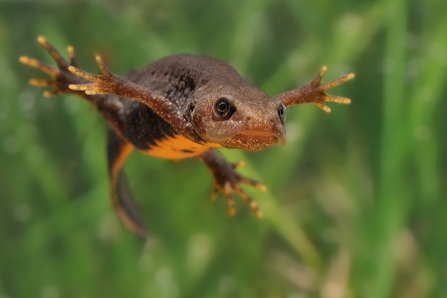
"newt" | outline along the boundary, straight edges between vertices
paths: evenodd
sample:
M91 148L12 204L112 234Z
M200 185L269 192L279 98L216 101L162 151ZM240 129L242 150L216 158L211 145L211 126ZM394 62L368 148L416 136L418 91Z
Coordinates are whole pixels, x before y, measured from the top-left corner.
M350 73L323 84L319 83L328 68L323 67L312 81L300 88L288 91L272 97L244 80L235 69L225 62L213 57L182 54L165 57L141 69L133 70L125 77L116 76L107 68L100 56L96 56L96 61L102 75L95 75L77 68L74 47L68 46L69 62L65 59L55 47L41 36L36 40L52 56L57 68L27 56L20 57L20 62L48 74L50 79L30 79L30 85L53 88L43 93L47 97L64 94L72 94L83 98L92 104L108 123L108 135L107 150L111 200L117 215L125 226L142 237L147 237L148 230L130 191L123 169L124 163L134 149L151 156L172 160L194 158L206 164L214 178L213 201L220 191L226 198L230 216L235 214L234 194L239 195L250 207L259 218L263 215L258 206L240 185L245 184L266 191L266 185L239 174L236 169L243 162L229 163L218 153L217 148L241 149L252 151L263 150L276 144L282 145L286 142L285 117L286 108L296 104L314 103L326 112L331 112L326 102L349 104L351 99L330 94L326 91L354 78L354 74Z

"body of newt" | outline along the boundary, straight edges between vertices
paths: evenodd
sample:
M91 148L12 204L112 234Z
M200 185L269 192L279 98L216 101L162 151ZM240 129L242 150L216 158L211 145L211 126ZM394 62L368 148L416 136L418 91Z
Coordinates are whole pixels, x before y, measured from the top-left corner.
M277 143L284 144L287 138L284 124L286 107L297 104L314 103L326 111L331 111L324 102L350 103L350 99L327 94L327 90L352 79L355 75L349 74L324 84L319 83L326 70L325 66L312 82L302 87L272 97L248 83L228 64L215 58L185 54L170 56L155 62L140 70L133 70L124 78L111 74L98 55L95 59L103 75L94 75L77 68L73 47L68 47L70 61L65 60L59 52L41 36L37 40L55 60L57 68L25 56L19 57L22 63L40 70L50 75L51 79L30 79L31 85L52 87L51 91L45 91L44 95L74 94L93 104L108 122L108 162L112 203L119 218L132 231L144 237L149 233L136 207L125 178L122 168L127 157L135 149L152 156L174 160L186 158L195 158L205 163L213 174L215 182L212 199L222 190L227 200L230 216L235 213L233 193L237 193L253 210L258 217L263 217L257 205L242 188L240 184L247 184L265 190L265 185L237 173L235 168L242 163L229 164L214 148L235 148L247 150L263 150Z

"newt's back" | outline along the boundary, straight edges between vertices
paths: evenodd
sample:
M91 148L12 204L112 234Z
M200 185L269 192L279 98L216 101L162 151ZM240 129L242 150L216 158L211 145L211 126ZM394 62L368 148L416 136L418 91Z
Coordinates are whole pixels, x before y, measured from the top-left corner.
M210 82L214 76L235 76L242 79L233 68L224 62L211 57L182 54L170 56L155 62L142 69L131 71L127 77L130 81L152 89L172 102L182 111L189 105L192 94L196 89ZM170 159L181 159L196 156L216 146L212 144L206 145L196 143L178 134L175 129L145 104L125 98L119 98L123 105L124 131L129 141L137 148L149 155Z

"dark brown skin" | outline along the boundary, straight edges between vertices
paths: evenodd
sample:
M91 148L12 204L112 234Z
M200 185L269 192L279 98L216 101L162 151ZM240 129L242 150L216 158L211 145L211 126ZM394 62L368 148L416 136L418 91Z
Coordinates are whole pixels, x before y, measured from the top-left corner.
M77 68L73 47L68 47L70 62L66 61L56 49L41 36L37 40L49 53L57 64L56 68L25 56L19 57L22 63L41 70L51 76L51 80L31 79L30 84L38 86L51 86L53 90L44 92L45 96L68 94L80 96L93 104L110 125L108 140L108 161L111 186L111 199L116 212L124 224L134 232L144 237L149 233L135 205L122 168L126 159L135 148L148 155L175 160L192 157L204 162L213 174L215 182L212 199L216 198L219 191L223 192L227 200L230 216L235 213L233 193L237 194L248 203L258 217L262 217L262 213L256 204L242 188L240 184L247 184L262 190L267 188L262 184L239 174L234 170L243 163L229 164L214 148L236 148L254 151L263 150L275 144L284 144L286 140L284 112L287 106L305 103L314 103L327 112L331 111L324 102L350 103L350 99L327 94L327 90L352 79L355 74L349 74L327 83L319 84L326 70L324 66L312 82L300 88L272 97L248 83L228 64L218 59L185 54L166 57L140 70L132 70L125 79L110 73L98 55L95 59L103 75L94 75Z

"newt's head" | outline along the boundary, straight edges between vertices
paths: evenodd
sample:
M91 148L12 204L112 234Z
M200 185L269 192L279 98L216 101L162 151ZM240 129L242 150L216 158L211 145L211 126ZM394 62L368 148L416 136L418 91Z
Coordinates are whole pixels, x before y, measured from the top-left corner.
M286 140L286 134L284 126L285 114L285 107L279 99L271 98L266 94L260 90L250 85L238 77L233 77L231 83L227 82L216 86L215 84L210 85L206 84L195 90L190 109L192 122L198 134L209 143L216 143L226 148L234 148L257 151L265 149L277 143L283 145Z

